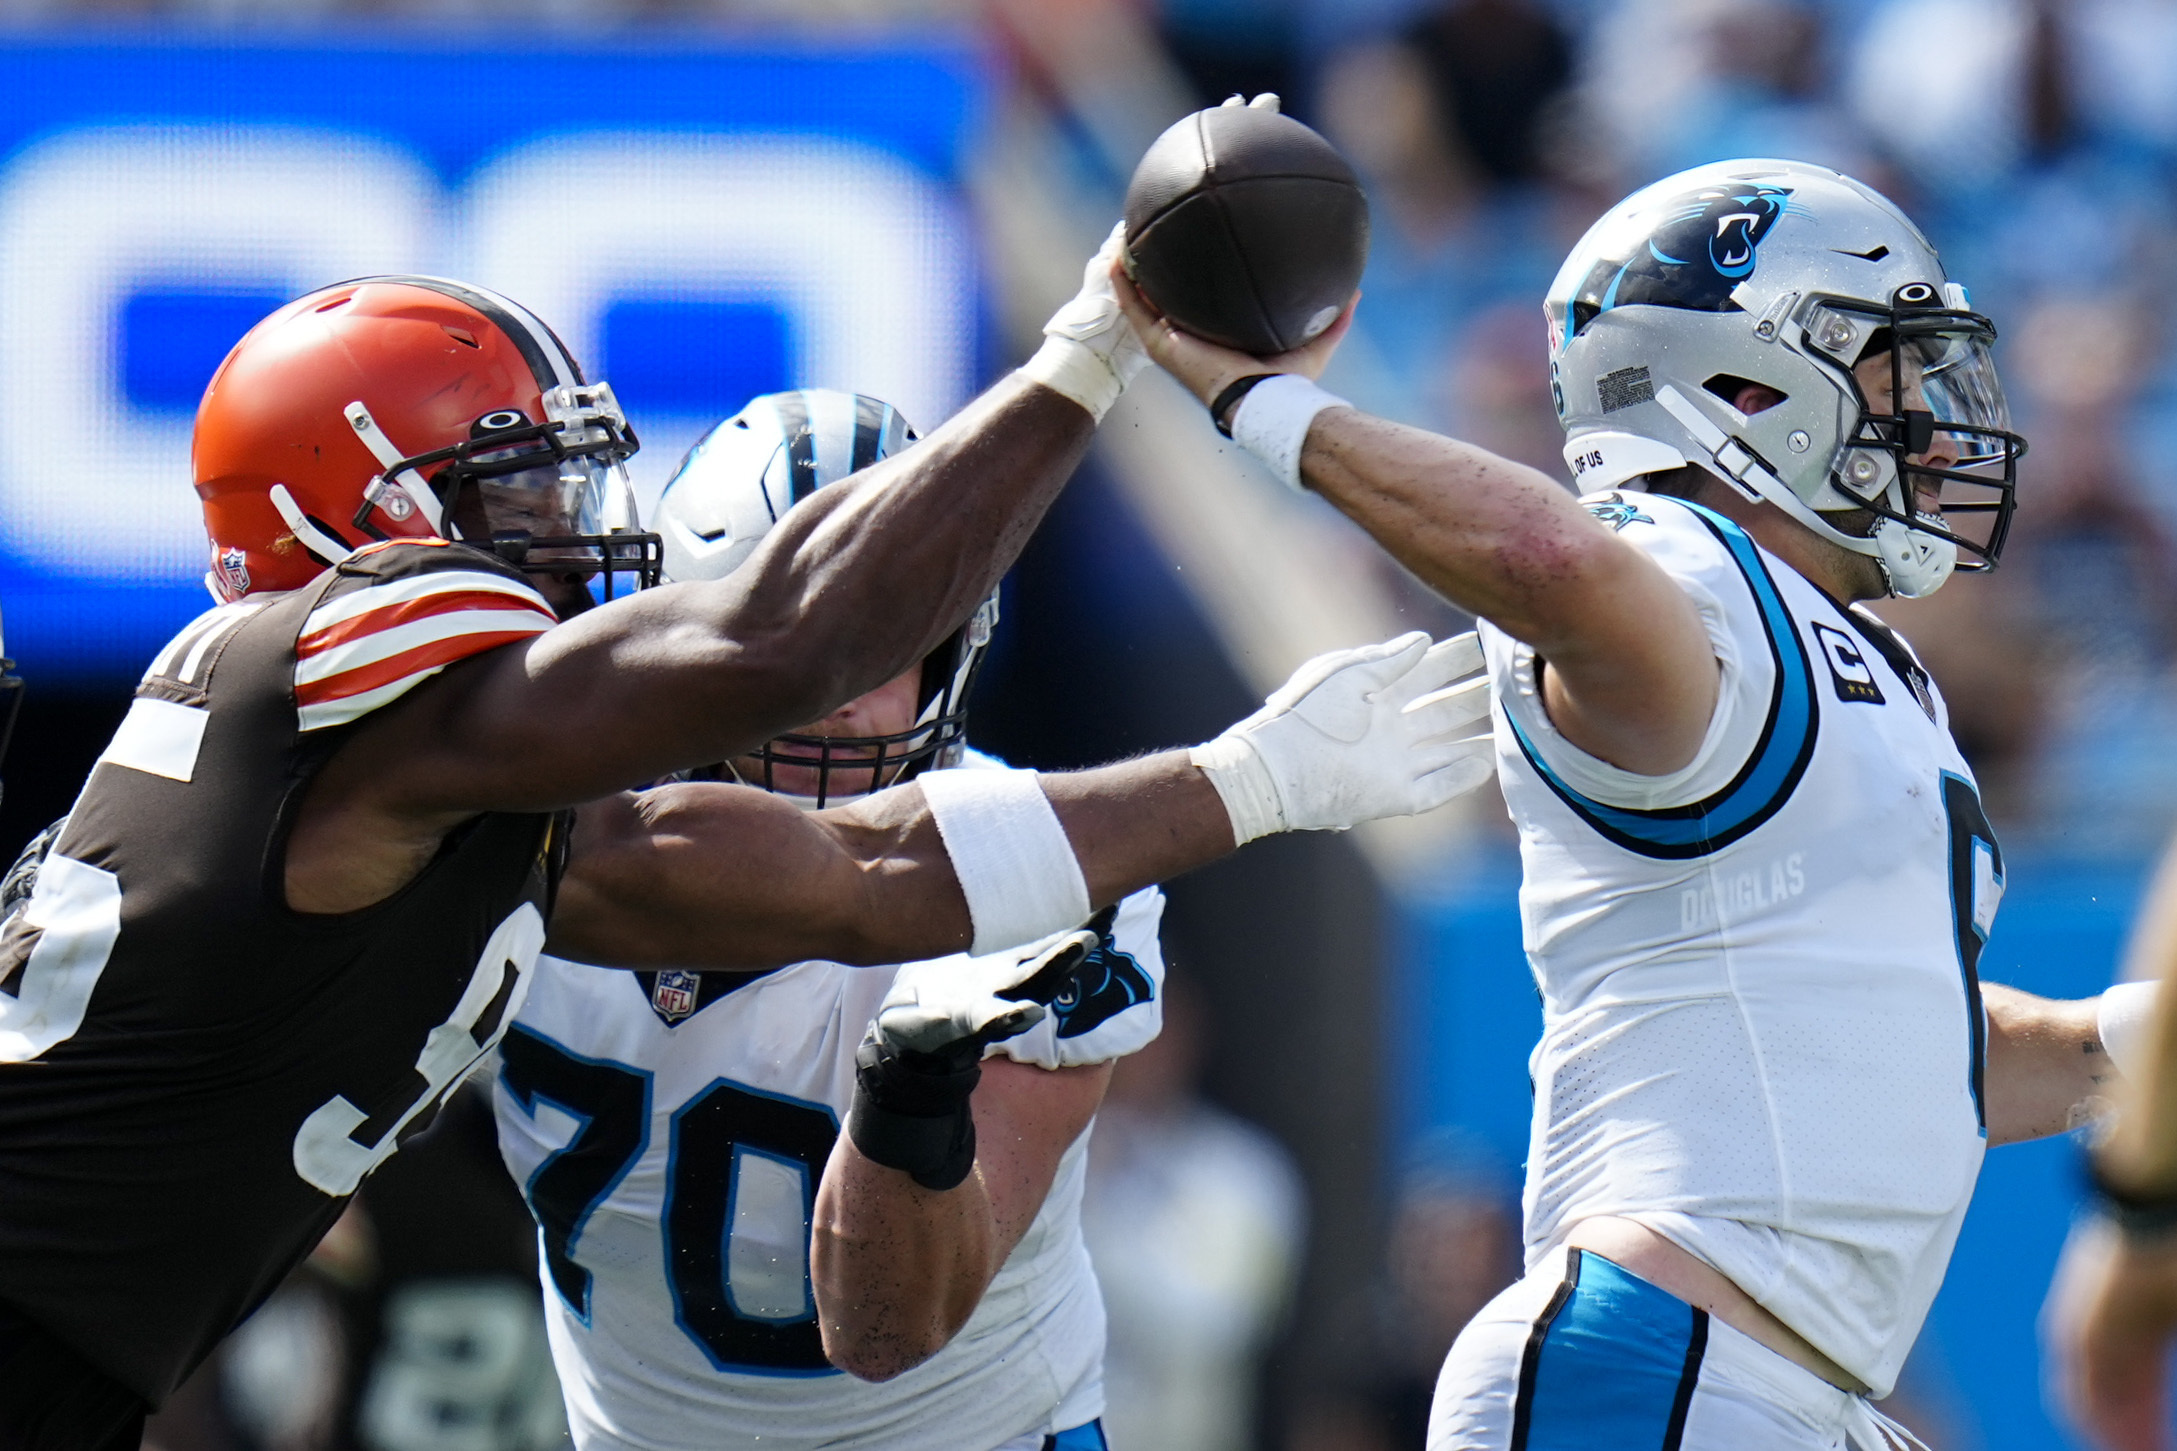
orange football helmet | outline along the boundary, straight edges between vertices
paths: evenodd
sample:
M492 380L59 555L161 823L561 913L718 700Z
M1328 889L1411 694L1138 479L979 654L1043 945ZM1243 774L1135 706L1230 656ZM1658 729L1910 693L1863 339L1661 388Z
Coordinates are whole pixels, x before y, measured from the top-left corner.
M640 532L624 462L639 446L607 383L589 384L557 335L526 309L482 288L427 276L386 276L347 281L298 298L264 319L240 340L214 375L197 413L192 454L212 554L207 584L221 601L301 586L357 547L391 537L443 537L487 550L530 573L600 580L608 598L619 575L634 574L637 589L658 582L659 536Z

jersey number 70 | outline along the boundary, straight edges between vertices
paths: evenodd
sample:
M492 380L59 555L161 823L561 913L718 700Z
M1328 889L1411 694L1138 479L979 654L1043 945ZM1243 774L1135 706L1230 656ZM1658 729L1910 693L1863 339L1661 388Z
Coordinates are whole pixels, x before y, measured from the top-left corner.
M824 1357L808 1275L808 1234L817 1183L838 1135L836 1119L827 1107L770 1095L720 1078L672 1114L662 1224L665 1282L679 1327L720 1371L774 1375L836 1374ZM591 1321L592 1274L573 1258L586 1221L644 1154L651 1128L651 1074L619 1063L579 1056L517 1024L501 1042L502 1082L515 1101L533 1116L541 1101L580 1121L572 1139L542 1162L522 1189L540 1226L547 1275L564 1302L585 1325ZM737 1270L751 1258L734 1252L735 1230L744 1223L742 1188L758 1174L782 1169L800 1181L799 1230L791 1264L758 1264L767 1303L745 1304L736 1298Z

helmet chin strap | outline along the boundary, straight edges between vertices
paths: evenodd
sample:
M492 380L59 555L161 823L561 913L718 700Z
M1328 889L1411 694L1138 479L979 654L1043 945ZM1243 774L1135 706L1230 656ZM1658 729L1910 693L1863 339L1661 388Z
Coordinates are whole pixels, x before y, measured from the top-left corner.
M1938 590L1956 568L1956 544L1893 519L1878 519L1867 537L1845 534L1785 485L1760 459L1668 384L1657 390L1656 398L1709 454L1697 461L1752 500L1773 504L1795 520L1848 551L1875 558L1881 568L1891 595L1920 599ZM1900 482L1889 486L1902 492Z
M356 400L348 404L344 417L353 431L385 471L365 489L365 497L373 504L383 508L397 520L404 519L412 512L420 512L435 535L445 536L443 506L425 481L412 470L393 471L406 455L390 441L362 401Z
M353 552L352 548L329 535L309 519L285 485L274 483L269 490L270 501L297 541L326 567L336 564Z
M1878 519L1870 536L1876 547L1875 557L1882 568L1891 593L1900 598L1922 598L1935 592L1949 579L1957 563L1957 547L1952 541L1912 528L1894 519Z

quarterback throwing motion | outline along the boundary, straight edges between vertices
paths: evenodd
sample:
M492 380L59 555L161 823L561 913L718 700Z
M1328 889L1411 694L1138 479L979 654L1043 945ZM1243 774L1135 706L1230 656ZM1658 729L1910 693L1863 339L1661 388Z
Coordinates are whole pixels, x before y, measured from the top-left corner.
M1669 177L1613 208L1572 251L1547 299L1553 382L1581 501L1541 474L1457 441L1370 418L1314 384L1338 331L1280 359L1250 359L1185 336L1121 291L1153 354L1283 479L1321 492L1442 593L1481 617L1495 699L1500 779L1522 842L1524 941L1545 1002L1525 1200L1527 1276L1475 1317L1449 1354L1431 1418L1431 1451L1884 1446L1905 1438L1868 1403L1890 1390L1939 1285L1987 1145L2052 1133L2076 1123L2108 1073L2094 1002L2051 1004L1978 979L2005 876L2003 858L1935 687L1903 641L1855 601L1927 594L2002 553L2023 442L2010 428L1990 354L1994 330L1895 206L1850 178L1800 163L1744 160Z

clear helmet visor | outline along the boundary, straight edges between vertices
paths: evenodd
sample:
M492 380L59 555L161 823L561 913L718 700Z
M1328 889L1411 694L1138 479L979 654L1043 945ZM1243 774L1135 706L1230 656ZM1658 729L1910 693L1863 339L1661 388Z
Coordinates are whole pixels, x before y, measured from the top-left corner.
M557 460L545 456L532 465L509 472L483 475L477 479L478 500L493 536L515 530L529 534L540 559L556 548L564 555L577 539L640 529L632 486L623 463L597 455L571 455Z
M527 572L592 582L606 599L621 591L613 577L631 573L639 576L638 589L655 582L659 554L657 536L642 533L632 485L623 461L610 453L567 454L558 458L530 447L478 455L470 462L471 475L457 499L453 517L461 536L471 540L488 540L490 549Z
M1946 311L1897 316L1872 336L1851 372L1862 406L1862 420L1838 464L1838 486L1883 516L1909 517L1916 526L1954 540L1961 551L1960 568L1987 567L2001 551L2014 507L2017 463L2025 442L2015 431L1992 354L1994 330L1973 314Z

